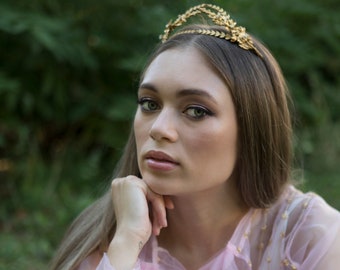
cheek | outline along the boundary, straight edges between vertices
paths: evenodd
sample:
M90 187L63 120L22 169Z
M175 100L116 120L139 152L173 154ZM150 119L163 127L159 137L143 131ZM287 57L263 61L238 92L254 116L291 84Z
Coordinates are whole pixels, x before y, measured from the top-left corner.
M233 124L221 129L221 125L212 126L205 129L200 132L196 132L192 137L187 139L187 146L191 149L189 150L192 154L192 157L205 166L209 164L213 167L216 163L216 167L221 166L227 162L233 168L237 157L237 129Z
M138 109L135 115L133 125L135 134L139 133L140 134L144 134L147 129L147 122L148 122L139 110Z
M145 140L148 135L147 128L146 129L145 121L142 121L138 113L139 112L137 112L134 119L133 125L137 150L139 152L141 146L143 141Z
M188 143L192 145L193 148L196 148L197 151L201 151L203 147L206 148L216 149L236 146L237 140L237 129L235 125L230 124L223 127L219 124L214 124L216 125L211 125L199 131L193 133L191 137L192 138L188 138Z

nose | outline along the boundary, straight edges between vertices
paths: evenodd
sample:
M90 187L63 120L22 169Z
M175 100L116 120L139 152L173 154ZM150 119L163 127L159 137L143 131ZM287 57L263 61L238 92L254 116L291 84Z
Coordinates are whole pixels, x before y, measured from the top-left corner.
M177 122L175 114L177 114L170 109L163 109L155 118L150 129L149 134L152 139L156 141L160 141L165 140L165 141L174 142L178 139L178 135L176 123Z

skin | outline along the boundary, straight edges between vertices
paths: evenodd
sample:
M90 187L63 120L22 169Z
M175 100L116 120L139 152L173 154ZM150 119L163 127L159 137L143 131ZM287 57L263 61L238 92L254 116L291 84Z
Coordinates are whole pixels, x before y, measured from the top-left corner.
M116 179L112 183L113 202L117 221L117 230L108 250L110 261L118 269L132 269L142 247L147 241L152 233L158 236L159 244L170 251L187 269L197 269L222 248L230 238L239 221L247 210L240 200L235 187L235 180L232 176L237 158L237 125L235 109L229 92L224 82L208 64L198 50L189 47L165 51L155 58L146 71L138 92L139 105L135 117L134 124L139 166L143 179L132 176ZM152 214L152 222L149 218L149 210ZM156 150L161 156L154 154Z
M237 143L237 125L234 107L231 97L223 81L211 69L198 51L186 49L187 50L170 50L163 53L153 61L147 70L138 92L140 105L135 116L134 127L136 139L139 167L143 178L149 187L159 194L174 195L181 195L202 191L223 183L228 179L232 172L236 161ZM172 171L152 170L144 156L149 150L159 150L168 154L178 163Z

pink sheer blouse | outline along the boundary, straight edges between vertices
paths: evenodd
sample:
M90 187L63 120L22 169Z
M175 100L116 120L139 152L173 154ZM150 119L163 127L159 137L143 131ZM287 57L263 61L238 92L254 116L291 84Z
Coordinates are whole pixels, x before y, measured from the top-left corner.
M238 225L232 237L223 250L217 254L198 270L221 269L235 270L240 269L244 270L259 269L264 270L269 269L274 270L285 269L318 270L340 269L340 213L331 207L318 195L311 193L304 194L290 185L275 204L268 209L251 209L243 218ZM151 237L140 253L134 269L149 270L185 270L182 264L167 251L158 245L156 237ZM106 254L96 260L93 255L88 258L80 265L79 270L93 269L100 270L114 270Z

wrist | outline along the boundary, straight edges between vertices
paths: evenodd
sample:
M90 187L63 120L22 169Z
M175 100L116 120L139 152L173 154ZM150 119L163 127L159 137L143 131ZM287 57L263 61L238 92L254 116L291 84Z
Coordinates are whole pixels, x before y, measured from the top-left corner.
M145 243L138 237L134 235L129 232L123 231L117 231L110 244L108 249L107 254L112 265L115 269L120 270L125 270L132 269L136 263L139 254Z

